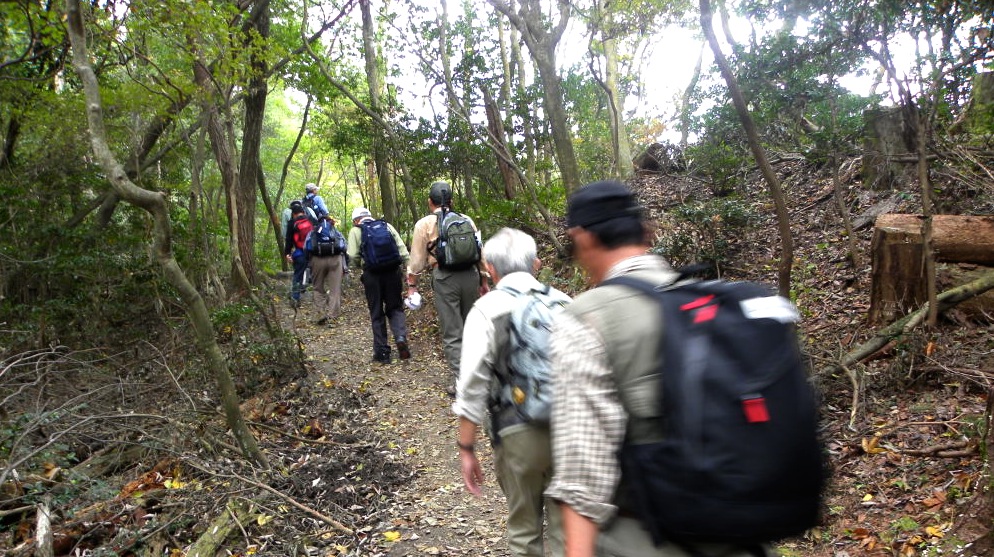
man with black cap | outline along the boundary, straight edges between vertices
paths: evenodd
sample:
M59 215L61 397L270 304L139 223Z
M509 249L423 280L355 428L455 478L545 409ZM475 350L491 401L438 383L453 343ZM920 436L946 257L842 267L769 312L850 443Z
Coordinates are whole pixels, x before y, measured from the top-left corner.
M427 269L432 268L432 286L443 339L444 353L452 375L452 383L446 389L451 396L455 395L455 382L459 375L463 328L465 319L476 300L489 291L488 276L481 261L476 265L466 269L454 270L440 267L434 251L439 238L438 223L441 214L452 210L452 188L447 182L437 181L431 185L428 202L430 213L415 224L407 273L408 296L417 293L417 275ZM478 229L470 217L465 217L477 232L477 242L479 238Z
M554 376L552 415L553 479L545 494L561 504L567 557L686 557L699 555L737 557L758 555L756 550L748 551L718 543L655 545L649 534L633 516L625 492L618 454L624 440L652 417L644 411L656 407L657 381L640 381L656 370L663 325L658 311L651 311L643 294L619 285L607 285L584 292L556 319L550 339ZM620 182L604 181L584 185L568 199L567 224L574 258L587 273L592 287L617 276L630 275L667 286L678 277L662 257L646 253L650 245L640 208L632 192Z

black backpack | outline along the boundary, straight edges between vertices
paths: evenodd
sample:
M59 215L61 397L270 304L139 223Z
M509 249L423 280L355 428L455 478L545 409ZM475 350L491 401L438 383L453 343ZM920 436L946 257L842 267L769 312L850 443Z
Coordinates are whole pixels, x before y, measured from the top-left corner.
M462 214L443 208L439 214L437 223L438 237L434 246L434 252L439 268L450 270L463 270L471 268L477 265L481 258L481 246L475 230L470 220Z
M825 475L822 448L817 434L818 418L817 402L800 355L794 325L797 309L762 285L742 282L702 281L667 288L624 276L602 282L634 288L655 299L663 317L663 339L658 367L661 413L662 441L640 443L627 437L620 454L624 492L635 512L657 545L667 540L679 543L701 541L752 544L770 542L803 532L817 524Z
M313 255L320 256L330 256L339 255L345 253L347 248L346 242L344 236L326 219L322 219L319 223L315 225L308 237L306 243L306 250Z
M364 268L370 271L380 272L397 269L402 260L398 248L386 222L382 220L368 220L360 224L361 232L361 241L360 250Z

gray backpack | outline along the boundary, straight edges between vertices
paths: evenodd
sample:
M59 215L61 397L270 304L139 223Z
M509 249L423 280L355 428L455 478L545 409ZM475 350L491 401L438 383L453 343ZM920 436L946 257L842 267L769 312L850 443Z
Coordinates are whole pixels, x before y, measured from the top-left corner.
M438 217L438 238L434 246L437 263L440 268L450 270L462 270L469 269L477 265L481 258L481 245L471 221L463 215L443 208Z
M522 292L509 287L498 285L498 289L514 295L516 299L509 320L509 347L507 357L507 371L499 373L500 386L496 401L502 409L514 408L515 421L547 425L550 417L552 397L550 352L548 340L554 317L572 301L569 296L546 285L540 290L532 289Z

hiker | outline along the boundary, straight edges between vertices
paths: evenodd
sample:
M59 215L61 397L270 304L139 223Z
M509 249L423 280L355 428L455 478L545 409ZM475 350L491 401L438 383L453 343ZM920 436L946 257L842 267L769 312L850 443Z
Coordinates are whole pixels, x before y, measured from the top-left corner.
M319 187L314 183L309 183L305 185L305 194L301 201L309 218L315 223L329 213L326 205L321 196L317 195Z
M306 216L304 207L300 201L295 200L290 203L291 218L285 230L284 253L286 259L293 264L293 274L291 292L291 308L300 308L301 295L304 289L304 275L309 265L309 257L305 247L306 239L314 226Z
M464 321L474 302L481 296L489 291L488 277L479 255L479 231L471 218L452 211L452 191L449 183L438 181L431 185L427 203L430 213L415 223L406 280L409 296L417 293L417 278L422 271L431 268L431 282L442 335L445 358L452 374L454 383L459 374ZM457 244L469 248L459 255L472 258L473 242L476 250L475 263L464 260L445 262L438 259L445 254L440 242L440 221L449 216L454 217L472 232L473 241ZM446 389L450 397L455 395L455 384L449 384Z
M654 302L620 285L591 289L580 295L557 317L550 340L554 370L552 416L552 435L554 474L546 495L560 503L567 556L689 557L699 555L730 557L754 557L767 555L765 546L746 548L711 542L689 544L664 542L658 546L633 512L632 501L628 500L618 454L627 435L639 435L652 420L655 396L659 389L657 381L637 381L656 369L662 324ZM576 191L568 200L567 224L575 261L586 271L593 286L615 276L643 276L659 284L672 283L678 276L661 256L649 254L646 229L637 200L624 184L608 181L589 184Z
M311 264L311 274L313 283L315 307L318 317L314 324L324 325L335 320L339 316L341 305L343 274L345 269L345 260L347 249L345 239L337 229L334 219L329 215L325 215L314 228L309 249Z
M551 479L552 465L548 420L519 413L514 397L516 384L534 381L524 369L513 369L514 353L528 348L520 337L521 321L528 303L542 304L548 298L560 309L570 300L568 296L537 281L533 275L540 267L535 240L520 230L503 228L487 241L483 249L484 265L495 282L495 288L478 299L466 317L456 398L452 408L459 418L457 443L465 487L471 494L480 495L483 475L474 445L478 428L489 415L489 432L493 451L497 480L506 497L508 509L507 528L511 554L517 557L544 557L543 514L548 518L548 537L552 556L558 557L563 554L561 526L559 508L542 494ZM553 313L546 323L540 323L544 342ZM533 293L547 297L532 302Z
M361 262L362 272L360 279L363 286L370 314L373 336L373 361L385 364L391 363L391 349L387 334L387 320L391 329L400 359L407 360L412 356L407 340L407 330L403 302L401 268L409 260L409 252L395 228L384 220L374 220L368 209L361 207L352 210L353 227L348 234L348 260L357 264Z

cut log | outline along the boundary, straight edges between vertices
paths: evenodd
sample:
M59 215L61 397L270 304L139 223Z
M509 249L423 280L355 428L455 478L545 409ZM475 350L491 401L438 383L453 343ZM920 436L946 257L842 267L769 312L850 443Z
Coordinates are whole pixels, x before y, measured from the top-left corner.
M871 324L887 323L926 301L924 266L922 258L921 215L885 214L877 217L871 246L872 268L871 298L868 319ZM933 247L937 261L948 263L963 263L984 266L994 266L994 216L935 215L933 219ZM938 278L946 284L961 284L970 280L970 275L956 265L945 265ZM985 313L994 314L994 300L983 296L964 309L974 317L983 318ZM981 267L976 273L980 274L989 269Z

